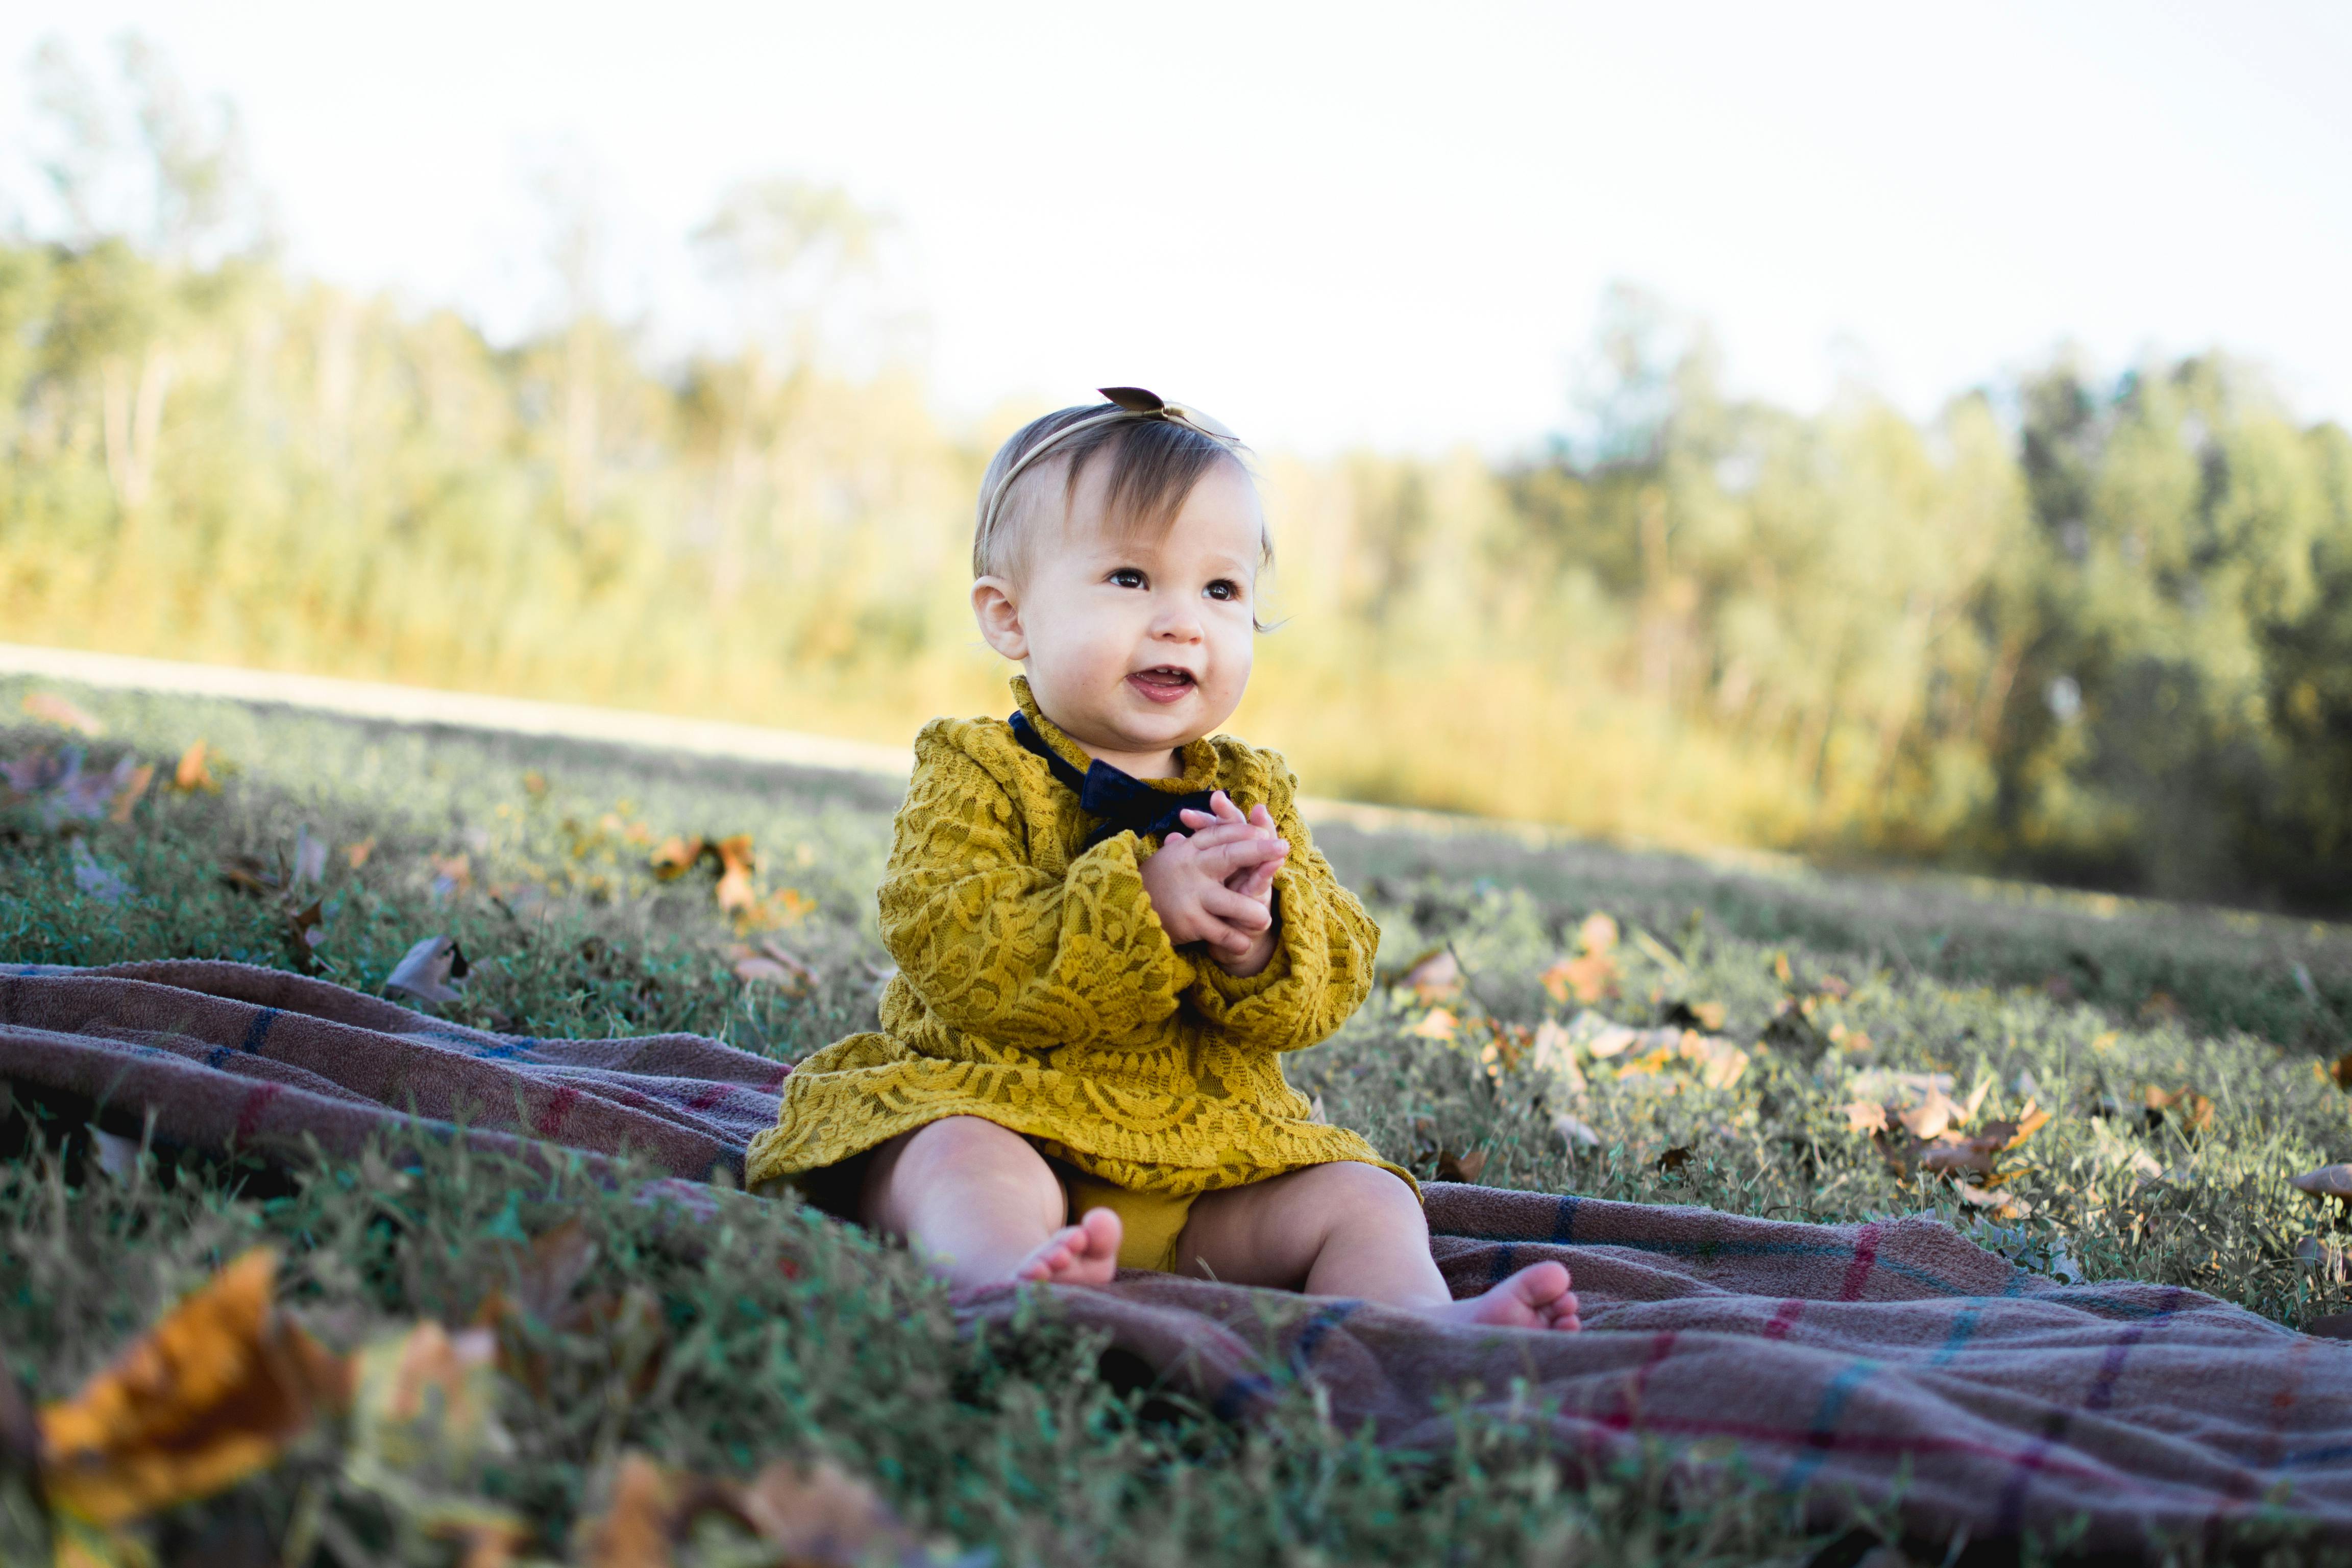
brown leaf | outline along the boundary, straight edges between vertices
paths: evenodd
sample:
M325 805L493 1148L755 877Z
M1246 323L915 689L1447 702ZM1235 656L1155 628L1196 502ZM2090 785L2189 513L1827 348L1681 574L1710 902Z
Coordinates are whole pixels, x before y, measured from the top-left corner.
M581 1560L586 1568L670 1568L676 1546L688 1539L698 1520L713 1513L728 1518L768 1548L779 1568L850 1568L885 1563L910 1565L933 1561L922 1539L899 1521L869 1486L828 1459L810 1464L773 1461L746 1485L709 1479L665 1467L638 1452L625 1455L614 1470L606 1510L583 1526Z
M200 738L189 745L181 755L173 770L173 787L183 793L205 792L219 794L220 785L210 770L207 742Z
M132 767L121 779L114 793L108 813L109 819L118 825L129 822L133 809L140 799L143 797L152 782L156 771L153 765L142 763Z
M355 871L364 867L376 847L376 838L372 836L346 847L343 853L350 868Z
M923 1542L891 1512L871 1487L829 1460L820 1459L812 1467L779 1460L767 1465L738 1495L738 1507L761 1541L779 1546L786 1563L829 1568L851 1568L877 1560L908 1564L929 1560Z
M739 944L727 949L733 973L747 984L766 984L780 986L787 996L803 994L812 987L814 976L804 963L771 942L755 948Z
M1475 1185L1488 1163L1489 1152L1481 1148L1465 1154L1457 1155L1449 1150L1440 1152L1436 1166L1436 1180Z
M43 721L66 728L93 738L103 734L105 727L101 721L68 700L48 692L28 692L22 700L22 709L28 715Z
M280 885L275 869L257 858L247 855L238 855L222 862L219 870L219 879L226 886L253 896L266 896L278 890Z
M1929 1089L1916 1104L1896 1113L1896 1119L1914 1136L1923 1141L1932 1141L1948 1129L1965 1122L1968 1112L1964 1107L1938 1087Z
M716 890L717 902L721 911L731 915L750 911L757 901L751 880L755 863L752 837L748 835L736 835L711 845L721 869Z
M1451 999L1461 991L1462 973L1458 959L1449 948L1441 948L1419 959L1402 975L1400 984L1412 990L1422 1005L1433 1005Z
M289 952L298 970L306 974L317 973L315 951L324 939L322 900L313 900L308 906L287 916L286 938Z
M276 1310L273 1301L276 1258L268 1249L248 1251L175 1307L72 1397L43 1408L40 1421L46 1454L41 1479L53 1506L96 1524L111 1525L212 1494L273 1463L322 1407L340 1405L350 1397L350 1367Z
M428 1011L459 999L470 967L456 940L445 934L423 939L414 944L387 978L383 988L387 997L407 1000Z
M693 869L709 847L704 839L672 837L662 843L651 855L648 864L658 880L674 880Z
M1876 1133L1887 1131L1892 1124L1888 1107L1874 1100L1857 1100L1843 1107L1849 1131Z
M2185 1130L2200 1133L2210 1131L2214 1119L2214 1105L2209 1097L2186 1088L2168 1092L2152 1086L2146 1090L2145 1100L2152 1124L2160 1123L2166 1119L2164 1113L2169 1112L2179 1120Z

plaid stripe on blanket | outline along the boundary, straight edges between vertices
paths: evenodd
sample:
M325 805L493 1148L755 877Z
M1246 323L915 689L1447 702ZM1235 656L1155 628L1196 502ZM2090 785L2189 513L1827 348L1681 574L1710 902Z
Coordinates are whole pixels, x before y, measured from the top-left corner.
M1825 1227L1706 1212L1432 1183L1426 1190L1434 1255L1457 1294L1469 1295L1535 1260L1558 1258L1572 1269L1587 1330L1576 1336L1445 1327L1392 1309L1129 1271L1109 1288L1058 1289L1066 1311L1207 1406L1244 1420L1290 1379L1314 1379L1343 1428L1370 1424L1387 1444L1443 1451L1453 1445L1450 1410L1538 1426L1570 1469L1590 1473L1653 1443L1681 1449L1693 1478L1715 1473L1783 1491L1826 1524L1844 1519L1854 1502L1892 1510L1919 1537L1985 1539L2083 1529L2082 1547L2145 1552L2152 1536L2208 1539L2269 1521L2352 1540L2352 1344L2309 1338L2200 1293L2128 1281L2063 1287L1976 1247L1948 1226L1916 1219ZM353 1155L376 1135L414 1136L421 1125L513 1151L548 1142L601 1156L631 1150L681 1177L740 1168L745 1143L772 1119L784 1068L695 1036L546 1041L470 1031L313 979L229 963L186 961L89 970L0 968L0 1079L77 1096L152 1123L161 1142ZM967 1305L974 1321L1011 1313L1011 1294L994 1291Z

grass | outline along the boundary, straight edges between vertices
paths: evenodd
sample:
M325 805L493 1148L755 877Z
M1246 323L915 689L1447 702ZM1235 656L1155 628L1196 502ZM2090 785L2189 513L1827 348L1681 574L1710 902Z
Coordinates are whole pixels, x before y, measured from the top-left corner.
M1381 833L1333 826L1320 840L1380 919L1390 964L1448 946L1465 973L1453 1039L1436 1038L1428 1003L1393 986L1292 1070L1330 1114L1414 1169L1483 1154L1486 1183L1836 1222L1932 1210L2036 1269L2184 1284L2293 1324L2351 1308L2334 1225L2287 1178L2352 1153L2347 1100L2326 1071L2352 1020L2352 931L1959 881L1738 866L1474 833ZM1529 1433L1465 1423L1448 1452L1394 1454L1331 1426L1304 1387L1247 1431L1101 1377L1090 1350L1043 1315L984 1343L952 1332L944 1296L898 1252L787 1205L737 1199L688 1244L663 1216L597 1187L446 1153L405 1175L333 1164L291 1173L164 1154L118 1178L85 1157L88 1109L18 1096L0 1183L0 1351L40 1397L68 1391L173 1298L256 1239L280 1246L299 1309L337 1343L420 1313L458 1321L525 1266L527 1239L576 1215L599 1245L588 1288L645 1302L647 1335L546 1334L543 1391L508 1390L514 1451L482 1473L482 1493L522 1511L557 1555L625 1447L729 1475L779 1454L833 1454L921 1525L1014 1563L1799 1562L1817 1546L1766 1492L1670 1493L1667 1455L1570 1491ZM29 723L0 731L0 761L81 743L98 766L126 752L164 763L205 738L221 789L152 792L122 821L63 835L21 805L0 820L0 962L88 963L169 955L294 963L283 906L224 884L225 861L280 874L304 833L330 846L316 963L326 977L373 989L419 936L455 934L475 965L460 1016L539 1035L692 1029L789 1060L871 1020L880 963L872 900L896 800L869 780L664 759L541 741L379 727L243 707L74 691L107 730L93 741ZM1753 1061L1735 1084L1598 1069L1576 1110L1599 1143L1571 1148L1555 1129L1565 1090L1522 1055L1527 1030L1573 1013L1540 978L1596 910L1623 925L1612 1018L1642 1026L1715 1008ZM1905 1177L1843 1116L1854 1073L1874 1068L1951 1073L1959 1094L1986 1079L1986 1115L2049 1109L1999 1218L1938 1179ZM318 1562L450 1562L311 1454L166 1521L165 1557L194 1562L241 1531L273 1542L322 1497L336 1527ZM663 838L751 834L764 896L808 911L770 933L815 973L806 995L736 980L707 874L661 883L646 862ZM0 680L0 714L17 715L26 684Z

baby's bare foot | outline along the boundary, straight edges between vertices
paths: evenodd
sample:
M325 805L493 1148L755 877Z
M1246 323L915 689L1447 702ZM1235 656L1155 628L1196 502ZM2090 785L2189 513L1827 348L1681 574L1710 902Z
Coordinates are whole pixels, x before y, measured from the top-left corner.
M1013 1269L1014 1279L1053 1283L1107 1284L1114 1278L1122 1235L1122 1225L1117 1215L1105 1207L1087 1211L1077 1224L1058 1231Z
M1580 1329L1578 1299L1570 1289L1570 1278L1568 1269L1559 1263L1548 1261L1524 1268L1478 1297L1452 1302L1435 1314L1449 1321L1469 1324L1542 1330L1574 1331Z

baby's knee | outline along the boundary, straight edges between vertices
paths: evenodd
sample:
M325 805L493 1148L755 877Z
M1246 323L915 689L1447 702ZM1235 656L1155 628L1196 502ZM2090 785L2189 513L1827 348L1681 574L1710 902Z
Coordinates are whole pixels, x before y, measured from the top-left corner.
M1421 1216L1421 1204L1410 1184L1388 1170L1360 1162L1344 1161L1315 1167L1313 1172L1328 1200L1349 1209L1411 1216L1417 1223Z
M997 1184L1058 1214L1065 1201L1059 1181L1042 1155L1022 1136L986 1120L971 1116L955 1116L931 1122L908 1135L894 1163L893 1182L925 1186L939 1183Z

